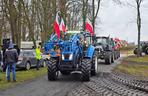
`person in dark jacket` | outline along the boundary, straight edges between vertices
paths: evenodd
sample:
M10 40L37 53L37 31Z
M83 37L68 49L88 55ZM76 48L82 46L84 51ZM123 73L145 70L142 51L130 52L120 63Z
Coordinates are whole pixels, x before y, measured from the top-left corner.
M18 60L18 55L17 50L12 47L14 47L12 42L11 44L10 42L9 47L6 51L4 55L5 61L6 67L7 65L6 73L7 81L10 82L10 72L12 71L13 76L13 80L15 83L16 79L16 63Z

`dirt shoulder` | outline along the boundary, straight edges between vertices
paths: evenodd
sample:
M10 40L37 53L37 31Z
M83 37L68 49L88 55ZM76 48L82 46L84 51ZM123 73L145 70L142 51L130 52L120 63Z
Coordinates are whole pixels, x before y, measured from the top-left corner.
M124 58L120 65L117 66L114 70L114 71L124 73L135 76L139 77L143 77L148 78L148 73L147 75L148 71L148 56L145 56L137 58L136 56L128 56L130 57L126 57L125 60Z

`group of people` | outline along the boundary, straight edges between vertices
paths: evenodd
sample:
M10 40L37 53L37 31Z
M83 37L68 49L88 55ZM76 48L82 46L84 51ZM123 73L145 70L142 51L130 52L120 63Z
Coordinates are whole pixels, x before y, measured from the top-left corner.
M10 72L12 72L13 82L16 82L16 64L18 60L19 53L18 52L14 47L13 43L10 43L9 46L5 51L2 57L2 54L0 54L1 55L0 58L0 66L5 66L6 68L6 78L9 83L11 80L10 76ZM40 61L42 57L41 54L40 46L39 45L36 49L36 55L37 63L36 67L37 65L36 69L39 70L40 65ZM1 81L1 77L0 75L0 79Z

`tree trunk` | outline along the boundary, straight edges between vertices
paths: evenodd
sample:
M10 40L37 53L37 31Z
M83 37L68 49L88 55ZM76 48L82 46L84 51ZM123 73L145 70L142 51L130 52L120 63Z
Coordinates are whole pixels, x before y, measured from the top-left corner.
M92 10L93 8L92 13L92 24L93 28L95 28L95 4L94 0L92 0L92 8L93 6ZM94 31L95 31L96 30L94 30Z
M141 52L142 49L140 47L140 43L141 29L141 20L140 7L140 3L137 3L137 21L138 35L138 52L137 57L140 57L142 53Z
M83 31L85 31L86 30L85 25L87 17L87 13L88 5L88 0L83 0L82 15L83 15Z

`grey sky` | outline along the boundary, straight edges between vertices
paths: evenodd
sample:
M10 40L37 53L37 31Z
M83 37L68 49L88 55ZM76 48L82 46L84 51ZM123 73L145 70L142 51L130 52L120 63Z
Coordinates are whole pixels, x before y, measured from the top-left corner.
M127 40L131 42L137 42L137 35L136 18L136 9L128 6L121 6L116 4L111 1L113 0L104 0L101 5L102 5L100 12L98 15L98 16L101 20L101 24L97 21L96 29L97 35L103 35L108 36L110 33L111 37L118 37L122 39ZM144 1L141 7L142 26L141 33L141 40L148 40L148 0L144 0ZM134 5L136 3L131 1L133 0L125 0L133 3L130 4ZM123 0L121 1L126 1L124 0Z

